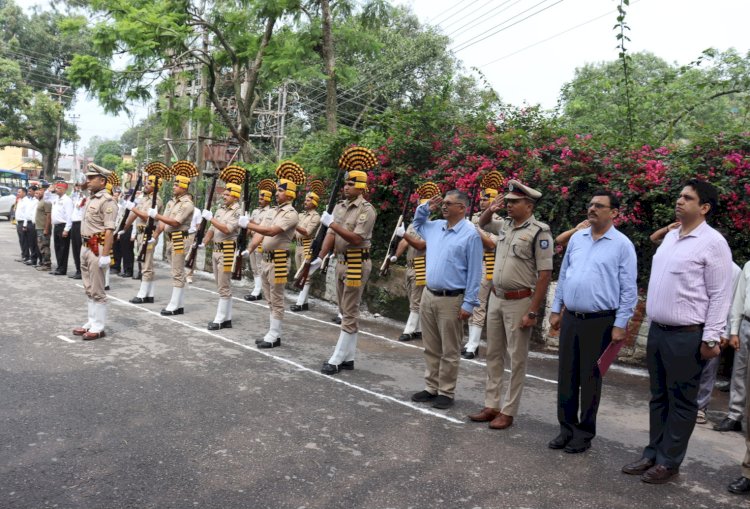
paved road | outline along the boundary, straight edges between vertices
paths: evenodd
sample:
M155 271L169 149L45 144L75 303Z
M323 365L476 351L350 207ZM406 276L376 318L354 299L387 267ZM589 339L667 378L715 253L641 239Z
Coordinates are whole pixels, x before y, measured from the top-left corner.
M680 478L665 486L650 486L619 472L621 465L637 458L647 438L647 378L638 370L614 370L606 379L597 440L588 452L577 456L547 449L545 443L556 434L555 391L555 356L533 353L520 416L508 431L493 431L464 419L483 402L484 366L481 361L462 361L456 405L446 412L411 403L408 395L422 388L423 361L419 345L394 342L400 327L379 318L365 321L355 370L330 378L317 371L334 346L339 330L329 322L333 307L317 301L309 314L287 314L282 348L265 351L255 349L253 340L269 326L266 306L235 300L234 328L213 333L204 328L214 315L217 296L211 279L199 277L186 295L186 314L173 319L157 313L169 299L170 285L166 268L158 268L157 304L133 306L126 301L136 294L138 281L114 277L106 339L86 343L69 332L84 321L84 295L79 281L38 272L12 260L19 254L15 234L7 220L0 224L0 278L3 322L0 344L0 508L166 508L205 507L227 508L586 507L750 507L750 498L729 495L724 486L738 475L745 444L739 433L720 434L703 425L696 428ZM726 407L726 395L716 393L713 419Z

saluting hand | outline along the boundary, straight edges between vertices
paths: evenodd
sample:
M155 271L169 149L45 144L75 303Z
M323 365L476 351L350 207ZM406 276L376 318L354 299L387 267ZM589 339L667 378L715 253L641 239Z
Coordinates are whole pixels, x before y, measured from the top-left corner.
M498 195L491 203L489 207L492 212L496 212L503 209L504 207L504 199L502 195Z
M437 195L430 199L428 203L429 208L431 212L435 212L440 209L443 200L441 196Z

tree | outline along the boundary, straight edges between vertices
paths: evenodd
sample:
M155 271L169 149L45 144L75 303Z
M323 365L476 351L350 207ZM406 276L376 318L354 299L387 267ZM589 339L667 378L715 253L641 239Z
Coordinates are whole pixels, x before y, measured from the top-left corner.
M73 141L76 137L75 126L64 119L64 114L72 105L75 91L65 79L64 72L74 53L86 53L88 46L88 32L82 28L85 24L82 18L58 13L35 10L28 16L13 1L0 0L0 108L2 123L0 127L0 146L15 146L34 149L43 155L43 176L50 178L54 175L58 149L60 141Z
M97 147L94 156L94 163L105 167L111 169L121 161L123 152L122 147L118 141L112 140L107 140L101 142ZM105 160L109 162L109 167L105 162ZM109 157L107 156L115 156L113 157ZM113 162L114 160L114 164L110 164Z

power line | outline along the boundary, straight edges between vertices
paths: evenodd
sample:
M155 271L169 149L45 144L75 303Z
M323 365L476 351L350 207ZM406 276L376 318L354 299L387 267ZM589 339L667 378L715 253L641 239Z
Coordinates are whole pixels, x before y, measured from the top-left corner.
M476 12L497 0L489 0L477 8L466 12L467 11L462 12L462 16L453 19L445 25L440 27L444 30L451 26L455 25L457 23L461 22L461 20L467 17L471 14Z
M454 9L461 6L461 4L465 3L467 0L460 0L456 2L453 5L437 14L433 19L431 22L434 25L440 25L438 24L442 22L440 21L436 21L440 18L445 14ZM474 3L476 2L471 2Z
M527 16L507 26L498 29L491 33L486 33L496 28L500 27L509 21L515 18L548 1L549 0L542 0L542 1L512 17L500 24L460 44L453 51L457 53L466 49L520 23L535 16L560 3L565 0L558 0L554 3L534 12Z
M508 10L508 9L525 0L517 0L510 5L503 9L499 9L513 0L508 0L495 7L488 12L487 13L483 13L479 16L469 21L457 29L447 34L448 37L456 38L469 30L469 29L464 30L465 27L470 24L479 19L490 12L492 12L494 16L488 17L477 25L476 26L482 25L486 22L490 21L497 15Z

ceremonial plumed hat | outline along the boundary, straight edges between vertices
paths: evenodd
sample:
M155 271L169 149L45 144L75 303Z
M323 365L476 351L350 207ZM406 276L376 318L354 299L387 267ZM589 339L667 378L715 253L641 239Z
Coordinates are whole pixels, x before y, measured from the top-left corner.
M325 191L325 186L321 180L315 180L310 183L310 189L306 196L310 197L316 207L319 203L320 198Z
M483 194L491 199L496 197L499 193L499 189L501 188L503 179L502 174L496 170L492 170L486 174L483 178L481 183L481 187L483 190Z
M417 192L419 196L419 202L420 204L424 203L430 199L441 194L439 187L433 182L426 182L418 187Z
M270 179L263 179L258 183L259 195L261 197L267 201L271 200L272 196L276 191L276 185L274 181Z
M379 164L373 151L365 147L355 146L346 150L339 159L339 167L346 170L345 180L355 182L355 187L362 189L367 190L367 183L368 179L367 170L374 168Z
M192 178L198 176L198 171L196 166L191 162L185 160L181 160L174 163L171 168L171 172L174 177L175 184L184 189L188 189Z
M246 170L240 166L234 165L229 165L220 172L220 178L226 183L225 188L233 196L237 198L241 197L241 192L242 188L241 185L244 181L246 177Z
M278 188L284 190L287 196L293 199L296 197L296 191L298 187L304 185L306 179L305 177L303 168L299 165L291 161L283 161L277 168L275 172L278 179Z

